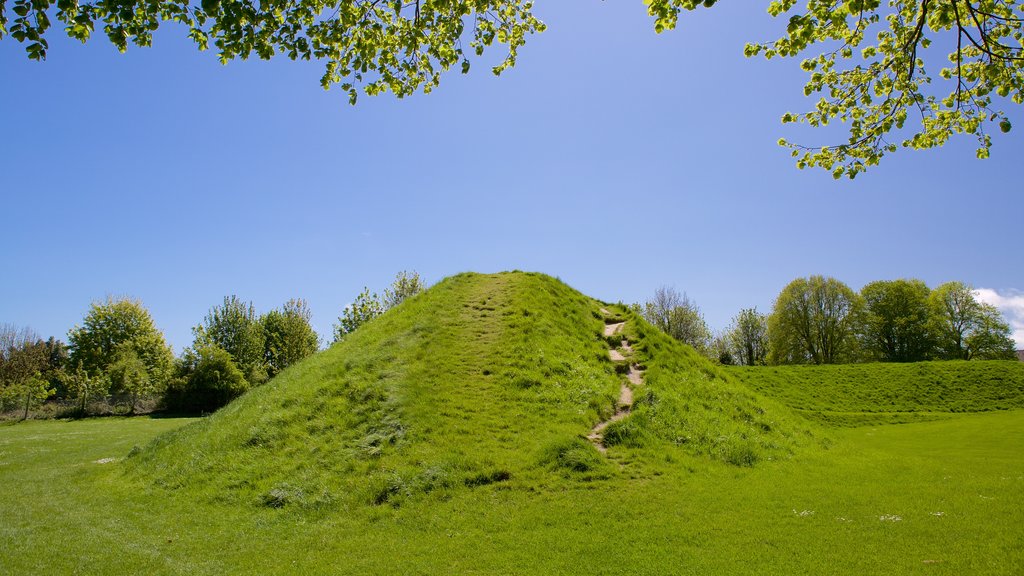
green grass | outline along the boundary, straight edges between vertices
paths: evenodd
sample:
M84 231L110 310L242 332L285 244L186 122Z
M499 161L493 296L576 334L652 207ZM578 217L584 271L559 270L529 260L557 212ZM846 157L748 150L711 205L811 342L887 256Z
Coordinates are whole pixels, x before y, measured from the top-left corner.
M548 453L586 434L595 423L611 415L623 376L609 359L600 304L546 275L508 273L495 275L463 274L449 279L363 327L341 343L290 370L199 423L166 436L128 460L126 466L134 478L171 490L186 490L209 501L329 510L362 505L399 504L408 498L427 493L445 494L480 485L483 478L498 478L519 487L546 483L551 474ZM638 360L649 365L649 383L632 417L610 428L608 440L656 449L665 442L740 465L792 454L799 433L786 424L784 411L739 386L716 378L715 367L691 351L634 318Z
M666 444L682 447L692 454L703 455L738 466L751 466L761 460L772 460L791 457L799 447L817 441L813 430L799 419L794 419L785 407L749 389L728 376L726 372L690 348L671 338L636 316L629 314L624 335L634 344L634 361L644 368L644 386L637 391L631 417L609 426L606 436L611 444L624 444L634 448L647 447L659 450ZM622 313L629 313L616 307Z
M605 461L608 477L586 480L555 469L546 483L523 487L499 483L408 500L401 506L360 506L328 513L196 501L188 491L168 492L133 483L112 464L93 464L96 459L124 453L133 445L179 423L170 420L44 421L0 427L0 515L0 564L8 574L70 573L229 574L357 573L380 574L581 574L594 573L669 574L1018 574L1024 557L1024 468L1019 447L1024 444L1024 411L962 416L939 422L837 431L831 449L809 448L787 461L742 469L669 447L656 455L629 452L632 461Z
M868 424L901 423L943 418L952 413L1015 409L1024 408L1024 363L1013 361L948 361L905 364L886 363L819 366L729 367L724 370L728 376L765 395L774 398L807 417L834 425L851 426Z
M357 331L346 341L288 370L211 417L199 420L137 419L30 421L0 428L0 573L184 574L1017 574L1024 561L1024 410L1002 411L899 426L828 428L792 415L784 395L772 401L617 307L600 304L543 275L456 275ZM593 424L609 415L623 377L608 359L601 306L622 317L647 381L632 415L608 429L608 453L602 454L583 438Z

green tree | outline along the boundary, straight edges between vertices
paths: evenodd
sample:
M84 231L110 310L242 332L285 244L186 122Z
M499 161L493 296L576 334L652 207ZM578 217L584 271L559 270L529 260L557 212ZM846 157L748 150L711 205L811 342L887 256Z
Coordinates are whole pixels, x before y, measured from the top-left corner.
M402 271L397 274L395 279L390 287L385 290L381 302L382 308L386 311L398 305L406 299L422 292L425 288L418 273L414 271L412 272Z
M363 291L358 295L353 303L345 308L334 327L334 341L337 342L364 324L384 313L384 308L376 293L371 294L365 286Z
M369 289L365 287L352 304L346 307L334 327L334 341L338 342L345 336L364 324L386 312L403 301L423 291L425 288L417 272L402 271L397 274L390 287L385 289L383 298L374 293L370 293Z
M674 287L660 287L655 292L653 299L635 307L648 322L674 338L689 345L704 355L712 355L712 335L698 306L684 293L680 294Z
M43 342L32 329L25 327L20 328L10 324L1 324L0 329L0 386L17 384L47 369L49 362L47 350Z
M747 366L762 365L766 361L768 349L768 317L756 311L756 307L741 310L733 320L725 335L725 340L734 363Z
M1015 341L1011 337L1011 329L1008 323L1004 320L1000 311L991 304L981 303L979 316L972 331L966 337L968 359L993 360L1012 360L1017 358Z
M181 360L180 375L168 388L165 397L165 403L168 409L190 412L211 412L223 406L246 391L250 386L242 371L235 363L230 353L215 345L201 346L194 350L186 350Z
M265 340L264 351L264 360L268 368L269 374L273 376L288 366L316 352L319 346L319 338L310 323L311 313L305 299L291 299L279 310L273 310L263 315L260 320L263 327Z
M862 305L860 297L845 284L835 279L821 276L812 276L808 278L798 278L785 287L777 298L768 322L770 349L769 359L773 363L800 363L831 364L854 360L857 355L857 343Z
M61 371L61 385L66 392L66 397L75 403L77 415L81 417L87 415L90 400L106 396L110 388L110 377L105 374L92 376L79 365L72 371Z
M4 396L0 398L0 403L10 406L17 404L23 411L21 420L27 420L31 410L38 407L53 395L53 390L48 380L45 379L38 373L8 384L1 392Z
M156 327L149 313L139 300L124 298L120 299L108 298L104 301L93 303L85 317L82 326L76 326L69 332L70 364L81 367L92 376L109 375L112 365L125 355L131 354L143 364L147 382L158 388L164 385L171 374L174 359L172 351L165 341L163 335Z
M193 328L194 338L193 349L197 351L201 349L216 346L228 353L251 385L258 385L267 379L267 366L265 362L265 338L263 326L256 315L255 309L251 302L243 302L236 296L232 295L224 298L222 305L213 307L204 319L203 323Z
M860 292L865 304L864 329L864 349L884 361L895 362L914 362L928 359L933 349L933 342L930 330L930 310L929 301L930 291L923 281L912 279L902 279L890 281L875 281L864 286Z
M1024 11L1019 0L845 0L776 0L768 3L769 15L788 18L785 35L774 41L746 45L744 54L798 58L809 77L803 91L806 96L821 95L810 112L782 115L783 123L802 122L814 127L843 124L847 138L831 146L803 146L780 140L780 144L791 148L799 167L818 166L837 176L853 177L900 147L922 149L944 145L953 135L965 134L978 139L977 157L988 157L990 146L989 125L1008 132L1012 126L1002 106L1024 103L1024 57L1019 39L1024 32ZM496 75L515 64L518 52L530 35L546 29L533 13L533 0L450 0L442 2L347 0L283 0L256 3L245 0L136 0L69 2L46 0L13 0L9 16L7 3L0 3L0 33L24 43L29 59L44 60L48 47L46 35L54 18L62 24L66 35L85 42L98 25L122 53L131 44L148 47L162 22L179 22L202 51L214 45L222 63L236 58L285 56L291 59L319 59L327 67L320 81L324 89L339 84L354 104L360 89L369 96L389 91L402 98L419 90L429 92L439 84L441 74L455 67L467 74L471 55L479 56L496 42L507 46L504 58L491 68ZM676 27L680 12L716 5L716 0L649 0L644 3L658 33Z
M123 346L118 350L115 361L108 368L108 378L111 386L110 391L116 394L128 395L130 412L134 414L141 396L162 392L166 382L166 378L159 381L153 380L145 364L131 346Z
M1011 330L996 308L978 301L971 287L964 283L955 281L942 284L933 291L929 299L931 330L934 335L938 356L947 359L1012 359L1015 355L1015 342L1010 338Z

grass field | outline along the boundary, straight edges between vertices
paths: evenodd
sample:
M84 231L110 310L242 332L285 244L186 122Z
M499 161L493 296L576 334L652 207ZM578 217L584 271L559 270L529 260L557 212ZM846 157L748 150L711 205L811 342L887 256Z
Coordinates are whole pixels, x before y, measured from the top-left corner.
M144 418L30 422L0 426L0 573L9 574L786 574L1020 574L1024 559L1024 409L953 415L939 421L841 428L792 416L793 396L766 397L770 387L746 385L617 308L646 373L634 413L620 423L606 455L581 439L595 422L609 415L622 375L608 359L600 304L540 275L456 276L356 332L350 340L299 365L210 418L194 420ZM830 408L820 397L810 409Z
M1019 574L1024 562L1024 412L1013 411L901 426L868 427L837 431L832 448L807 450L793 460L741 469L671 449L654 454L625 452L611 465L609 478L587 481L558 477L532 487L489 486L407 501L401 507L381 506L317 512L198 503L187 494L153 490L127 480L114 464L97 464L96 460L125 454L129 448L185 421L148 419L69 422L40 421L0 428L0 516L0 571L7 574L86 573L223 574L227 573L526 574L632 573L637 574Z
M905 364L888 363L816 366L726 367L725 372L754 390L780 401L803 415L832 424L845 425L860 425L874 423L897 423L945 417L952 413L978 412L1024 408L1024 363L1017 361L946 361Z

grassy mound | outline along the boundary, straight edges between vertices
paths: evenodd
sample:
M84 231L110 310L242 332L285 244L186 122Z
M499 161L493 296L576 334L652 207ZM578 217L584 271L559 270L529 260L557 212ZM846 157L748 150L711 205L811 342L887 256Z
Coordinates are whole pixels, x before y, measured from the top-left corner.
M215 501L244 502L270 507L332 508L383 503L398 505L408 497L428 493L443 499L456 490L491 484L530 489L567 478L597 482L620 472L583 439L593 425L611 415L623 376L608 358L600 303L545 275L514 272L492 275L462 274L446 280L356 331L341 343L293 367L208 418L161 437L126 461L128 472L145 481ZM778 414L786 412L723 378L719 369L636 319L630 318L631 338L638 340L637 359L648 366L648 386L633 415L611 429L621 450L670 443L735 464L748 465L759 459L791 452L797 434Z
M645 369L643 387L638 390L631 416L610 426L605 436L608 444L623 444L634 447L655 446L665 442L683 447L689 452L708 456L734 465L751 466L761 460L771 460L790 456L798 446L813 437L811 430L798 419L794 419L787 408L750 390L717 365L712 363L691 348L673 339L630 312L617 307L616 311L626 317L625 335L634 345L633 361Z
M765 395L776 399L811 418L837 425L851 425L910 422L944 417L950 413L1004 410L1024 407L1024 363L1013 361L947 361L906 364L868 364L821 366L734 367L726 368L727 374Z

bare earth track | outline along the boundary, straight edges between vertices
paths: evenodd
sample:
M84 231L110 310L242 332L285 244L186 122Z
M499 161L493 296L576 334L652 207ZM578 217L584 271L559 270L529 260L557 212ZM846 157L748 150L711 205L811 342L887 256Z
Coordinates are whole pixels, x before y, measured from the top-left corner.
M643 385L642 372L636 364L630 363L627 375L627 380L622 383L614 414L609 419L596 424L587 437L603 454L607 449L603 442L603 431L612 423L623 419L628 416L633 404L633 387ZM630 362L632 350L628 341L624 337L621 341L619 348L609 348L609 356L612 361L618 363ZM625 322L605 323L603 335L607 337L620 333L624 326ZM601 313L607 317L612 314L607 310L601 307Z

